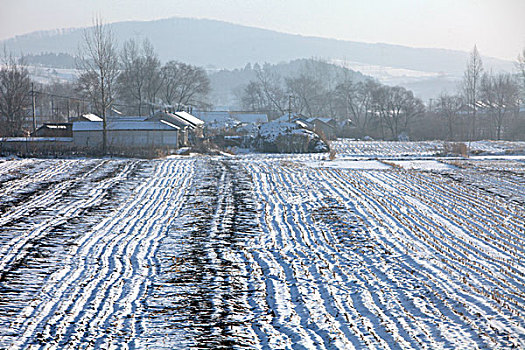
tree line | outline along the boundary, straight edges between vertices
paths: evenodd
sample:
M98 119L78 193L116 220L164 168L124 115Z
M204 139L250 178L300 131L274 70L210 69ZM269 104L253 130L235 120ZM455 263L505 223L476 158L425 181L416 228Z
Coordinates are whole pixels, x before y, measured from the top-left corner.
M373 79L357 80L352 76L338 70L330 70L325 63L315 60L309 60L297 73L287 76L279 75L270 64L256 67L256 78L244 87L239 98L241 105L244 109L265 112L274 118L288 113L301 115L305 117L327 117L343 120L351 119L355 127L352 137L361 137L369 136L382 139L393 139L404 138L406 134L416 139L473 140L483 138L495 139L525 137L525 121L519 115L520 102L525 100L525 50L518 58L517 67L520 74L485 72L478 50L475 46L470 55L462 81L454 94L442 93L437 99L427 106L409 90L399 86L387 86Z
M70 115L88 112L97 114L103 118L105 123L107 116L118 114L140 116L148 115L161 108L177 110L190 106L205 108L209 106L207 95L210 91L210 81L204 68L173 60L162 64L149 40L140 41L131 39L123 43L120 49L109 26L96 19L93 27L84 31L75 66L81 72L75 82L71 83L56 81L49 84L37 84L31 81L29 72L22 62L4 50L3 64L0 70L0 136L23 136L27 128L27 121L32 105L32 90L37 97L36 106L40 114L48 112L50 121L64 121Z
M381 139L395 139L408 135L414 139L474 140L479 139L523 138L525 134L525 122L518 112L520 104L525 100L525 49L516 62L518 74L485 72L478 50L475 46L467 63L462 81L455 94L443 93L427 106L409 90L399 86L388 86L346 69L315 59L304 60L298 70L288 73L280 73L270 64L254 65L255 78L238 93L239 103L244 110L265 112L273 119L288 113L300 114L306 117L329 117L341 120L351 120L355 128L351 137L371 137ZM209 107L210 81L204 68L176 61L170 61L162 64L149 40L128 40L119 47L109 27L97 18L93 27L85 30L78 54L76 65L81 73L74 83L55 82L45 85L33 83L26 68L11 55L5 52L0 74L0 136L20 136L24 134L24 124L30 114L33 100L39 113L52 116L51 121L68 120L70 116L91 111L106 120L107 115L116 114L146 116L161 108L181 109L186 106Z

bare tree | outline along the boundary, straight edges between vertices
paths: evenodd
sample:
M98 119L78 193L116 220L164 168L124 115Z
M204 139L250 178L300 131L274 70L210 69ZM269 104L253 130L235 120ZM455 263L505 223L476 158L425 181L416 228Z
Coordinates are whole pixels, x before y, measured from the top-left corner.
M255 67L255 69L257 80L265 96L271 107L270 109L275 110L281 115L285 114L287 110L287 104L288 100L287 95L282 87L281 78L278 74L272 72L270 66L266 63L263 68Z
M414 96L412 92L402 87L397 86L393 87L386 86L382 86L373 91L373 107L377 116L379 117L381 124L381 129L382 137L385 138L384 129L385 125L390 132L393 139L399 136L403 132L408 132L410 122L416 117L423 114L424 108L422 101Z
M139 44L133 38L124 43L120 54L121 66L121 72L117 79L118 93L120 99L129 105L133 105L136 109L137 115L142 115L145 91L145 83L146 77L144 67L144 61L141 56Z
M246 110L262 112L268 109L268 103L263 92L261 87L259 83L252 80L248 85L245 86L241 94L240 99L242 107Z
M146 80L145 88L146 96L150 109L150 113L154 112L156 106L158 106L158 96L160 91L162 87L161 64L159 58L150 42L146 39L143 43L143 48L144 60L145 64L144 68L147 79Z
M30 91L31 87L31 83L27 69L20 65L12 55L7 53L4 48L3 66L0 69L0 127L1 133L5 136L21 136L23 133L23 125L27 114L27 110L31 104Z
M490 113L496 132L496 136L498 140L501 138L501 132L506 116L516 109L519 103L519 88L517 83L509 73L501 73L499 74L484 74L481 81L480 97L485 107Z
M462 89L466 104L469 109L469 113L471 121L471 128L469 140L476 139L476 115L478 106L478 102L480 90L480 85L483 69L481 58L475 45L470 55L467 65L462 84Z
M351 80L347 80L344 82L337 85L334 91L335 100L337 113L347 119L351 119L354 124L361 135L366 135L369 127L374 116L372 109L373 96L374 90L379 88L380 84L368 78L367 81L354 84Z
M293 95L293 104L295 112L311 117L327 114L327 97L329 95L322 85L322 81L311 75L301 74L299 76L286 78L285 83L289 94Z
M176 106L177 109L185 105L205 105L207 96L210 91L210 81L205 70L203 68L175 61L169 61L161 68L162 86L161 90L164 102L171 106Z
M134 39L130 39L124 43L120 56L122 70L117 80L119 96L124 102L132 106L131 109L135 110L138 115L143 115L144 105L148 103L151 113L158 102L157 100L162 83L160 68L161 64L150 42L146 39L140 44Z
M321 59L312 59L304 60L301 67L294 77L290 77L285 80L288 91L294 98L294 104L300 104L305 108L304 113L310 116L324 116L333 118L337 117L336 106L336 101L334 93L335 88L341 83L350 79L348 75L348 70L339 67L328 63Z
M78 64L78 68L83 71L79 78L79 87L81 91L88 95L95 104L95 108L103 120L103 152L105 153L107 149L107 114L111 107L114 101L114 90L116 81L119 74L119 62L116 42L109 27L103 23L101 19L95 18L93 27L86 29L83 33L83 41L81 45Z
M453 141L454 137L454 129L458 122L458 116L464 105L463 99L457 95L451 95L443 93L438 97L437 110L438 114L442 116L446 120L448 128L448 139Z

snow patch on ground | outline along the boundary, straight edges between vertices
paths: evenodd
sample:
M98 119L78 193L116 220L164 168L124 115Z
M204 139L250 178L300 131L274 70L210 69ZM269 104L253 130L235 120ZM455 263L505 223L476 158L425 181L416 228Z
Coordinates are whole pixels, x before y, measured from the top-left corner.
M374 170L391 169L391 166L382 162L375 160L334 160L332 161L306 161L305 164L310 167L315 168L335 168L344 169L367 170Z
M450 164L446 164L436 160L395 160L387 162L406 169L421 170L427 171L436 170L447 170L456 169L456 167Z

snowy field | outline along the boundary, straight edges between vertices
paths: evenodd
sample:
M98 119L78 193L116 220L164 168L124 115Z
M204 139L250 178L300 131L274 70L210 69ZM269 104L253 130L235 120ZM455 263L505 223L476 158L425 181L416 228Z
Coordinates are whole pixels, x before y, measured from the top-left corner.
M466 159L436 157L440 143L404 143L339 141L334 144L339 156L330 162L327 155L276 155L248 154L229 157L183 156L160 160L114 159L0 159L0 349L184 349L188 348L339 349L443 349L525 348L525 160L517 151L524 143L475 143L483 156Z

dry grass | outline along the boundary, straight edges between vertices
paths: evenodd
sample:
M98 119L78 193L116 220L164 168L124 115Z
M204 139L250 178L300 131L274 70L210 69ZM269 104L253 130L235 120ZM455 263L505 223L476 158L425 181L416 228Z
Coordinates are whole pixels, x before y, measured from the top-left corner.
M468 148L466 144L461 142L445 142L443 145L443 152L442 150L443 155L454 155L461 156L467 158L468 158Z

